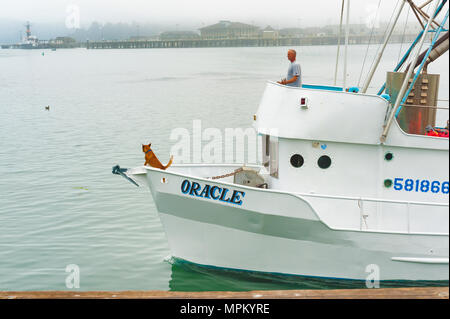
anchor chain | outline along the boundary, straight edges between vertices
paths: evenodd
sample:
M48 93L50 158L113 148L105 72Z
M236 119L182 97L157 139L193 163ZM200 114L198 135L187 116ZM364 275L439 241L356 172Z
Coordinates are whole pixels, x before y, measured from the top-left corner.
M241 168L237 169L233 172L223 175L216 176L210 177L207 178L209 179L219 179L232 176L236 175L238 173L243 171L243 170L242 166Z

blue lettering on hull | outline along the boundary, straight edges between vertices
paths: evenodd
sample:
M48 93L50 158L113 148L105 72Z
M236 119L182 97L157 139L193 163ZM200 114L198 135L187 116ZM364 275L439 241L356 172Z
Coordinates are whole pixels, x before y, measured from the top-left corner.
M186 179L181 184L181 191L183 194L190 195L196 197L200 197L212 200L217 200L237 205L242 205L245 192L240 191L236 190L231 191L227 188L223 187L213 186L206 184L202 187L199 183L195 182L191 182Z

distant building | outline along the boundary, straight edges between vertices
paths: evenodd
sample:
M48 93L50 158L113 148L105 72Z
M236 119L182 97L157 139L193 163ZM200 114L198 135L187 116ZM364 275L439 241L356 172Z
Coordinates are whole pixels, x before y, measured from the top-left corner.
M372 31L372 27L368 28L367 24L350 24L349 27L350 34L359 35L370 35L371 31ZM374 28L374 31L376 31L376 25Z
M354 35L368 35L371 33L372 29L373 28L369 28L366 24L349 24L349 34ZM326 35L330 35L337 36L339 33L339 25L327 25L322 28L324 33L328 34ZM346 30L346 26L344 23L341 30L342 34L345 34ZM377 33L380 28L375 26L374 30L374 34L378 34Z
M51 44L62 45L72 45L76 43L76 40L70 37L56 37L55 39L49 40L50 45Z
M279 36L279 32L271 27L272 26L267 26L266 28L261 31L261 37L264 39L277 39Z
M201 39L245 39L256 38L260 37L260 28L256 26L251 25L238 22L234 22L228 21L223 20L216 24L204 27L199 29L201 33Z
M417 34L421 31L423 30L420 24L415 21L410 21L407 25L406 27L404 23L398 23L395 27L393 31L394 34L404 34L402 33L411 34ZM379 29L383 31L384 32L388 27L390 25L386 22L381 22L380 25ZM448 29L448 25L447 23L447 27Z
M198 33L191 31L167 31L169 32L164 32L159 35L159 39L162 40L193 40L200 39L200 35Z
M157 35L154 35L150 36L131 36L130 35L129 40L134 41L147 41L158 40L159 38L159 36Z
M304 36L304 33L302 29L298 28L285 28L279 30L279 36L285 38L298 38Z

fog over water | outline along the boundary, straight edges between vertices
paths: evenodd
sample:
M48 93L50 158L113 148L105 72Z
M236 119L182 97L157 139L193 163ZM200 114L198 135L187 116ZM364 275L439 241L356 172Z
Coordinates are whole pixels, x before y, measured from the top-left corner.
M303 0L280 0L276 1L236 0L220 1L192 0L188 1L178 0L155 1L141 0L114 1L102 0L22 0L10 1L2 0L2 9L0 13L0 18L5 18L21 20L27 19L42 22L57 22L65 20L67 5L77 5L80 9L81 17L84 23L88 24L93 21L108 22L125 22L136 21L143 22L192 24L193 23L212 23L221 19L251 21L263 23L278 24L282 27L297 26L299 22L303 25L316 25L339 22L339 16L341 1L337 0L322 0L314 2ZM377 9L380 0L355 1L351 2L351 15L355 24L366 18L368 14ZM397 1L384 0L381 4L381 16L389 17Z
M276 29L298 27L302 28L335 24L339 23L342 2L338 0L322 0L313 2L304 0L284 0L274 1L238 0L220 1L192 0L188 1L178 0L157 1L137 0L120 1L92 0L19 0L14 1L0 0L0 43L6 43L17 42L25 32L24 21L32 21L32 32L41 39L48 39L52 37L70 35L75 31L74 26L67 23L69 16L76 11L78 18L77 27L87 29L94 21L101 24L110 23L127 23L136 25L136 34L144 35L157 34L163 31L174 30L197 30L202 27L216 23L221 20L231 20L256 25L263 28L270 25ZM375 20L377 25L390 19L400 0L372 0L362 1L352 0L350 8L350 23L371 25ZM401 24L409 17L409 22L418 24L408 12L406 7L400 19Z

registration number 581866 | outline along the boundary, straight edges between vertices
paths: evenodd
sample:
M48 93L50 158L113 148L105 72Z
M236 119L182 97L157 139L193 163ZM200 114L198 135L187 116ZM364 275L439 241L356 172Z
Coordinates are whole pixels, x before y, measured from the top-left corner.
M410 192L414 191L415 192L422 192L426 193L427 192L449 194L449 181L439 182L441 181L433 181L417 179L416 180L410 179L398 178L394 178L394 189L398 191L402 191L402 190Z

